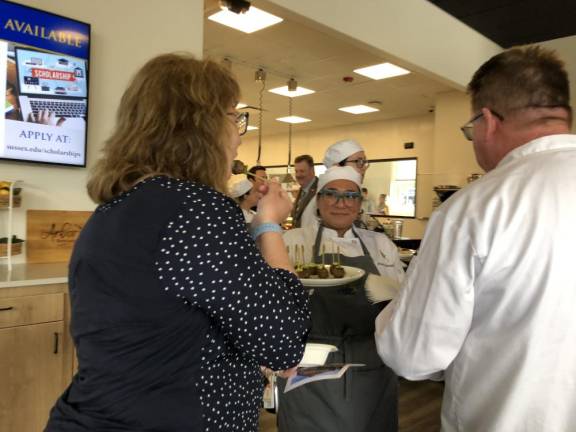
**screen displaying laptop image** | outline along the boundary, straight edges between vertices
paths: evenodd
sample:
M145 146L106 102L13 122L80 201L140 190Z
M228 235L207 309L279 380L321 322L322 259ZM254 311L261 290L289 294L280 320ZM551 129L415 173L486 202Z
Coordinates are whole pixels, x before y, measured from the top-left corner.
M24 121L28 120L31 116L37 117L39 112L48 111L60 118L71 118L75 117L86 119L87 87L86 64L84 60L64 55L44 52L16 47L15 52L20 97L19 99Z

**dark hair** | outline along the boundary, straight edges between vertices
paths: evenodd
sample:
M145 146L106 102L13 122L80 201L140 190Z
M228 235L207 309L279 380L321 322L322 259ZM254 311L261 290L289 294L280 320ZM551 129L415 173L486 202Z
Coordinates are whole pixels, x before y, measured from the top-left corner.
M296 157L294 161L295 163L306 162L310 167L314 167L314 161L311 155L306 154L304 155L300 155Z
M532 107L562 107L570 110L570 93L568 76L564 67L564 63L558 58L554 51L535 46L526 48L515 48L496 55L482 65L476 72L468 85L467 90L472 99L472 107L475 112L485 107L492 109L500 114L505 115L514 110Z
M248 171L248 173L255 174L257 170L258 171L266 171L266 167L259 165L254 165L256 166L252 166ZM247 175L248 179L252 179L252 177Z
M363 192L368 192L368 189L366 187L362 187L361 190Z

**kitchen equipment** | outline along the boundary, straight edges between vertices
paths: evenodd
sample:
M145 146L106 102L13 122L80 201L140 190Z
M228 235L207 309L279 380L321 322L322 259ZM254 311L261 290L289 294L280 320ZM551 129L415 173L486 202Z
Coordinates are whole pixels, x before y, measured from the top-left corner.
M394 238L399 238L402 236L403 226L403 221L401 220L394 220L393 223L393 234Z
M438 185L433 188L433 189L442 203L443 202L445 201L456 192L461 188L459 186L451 185Z

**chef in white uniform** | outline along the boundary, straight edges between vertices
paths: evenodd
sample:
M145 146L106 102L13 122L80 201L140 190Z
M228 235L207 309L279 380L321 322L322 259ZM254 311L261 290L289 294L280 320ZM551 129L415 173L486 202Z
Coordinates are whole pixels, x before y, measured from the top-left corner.
M404 274L396 246L383 234L355 228L353 224L361 207L361 175L350 166L331 168L319 177L317 200L320 224L291 230L284 234L284 242L290 249L292 258L296 257L296 250L304 249L304 261L320 263L324 254L326 264L332 263L333 254L340 253L337 259L342 265L364 269L366 277L342 286L326 286L315 290L309 298L313 324L308 338L309 342L329 343L338 347L338 351L329 355L328 363L358 363L366 365L348 371L342 379L310 383L280 395L278 422L279 432L397 432L397 377L378 358L374 341L374 319L383 307L383 303L374 304L373 300L388 300L393 298ZM281 390L284 383L280 380Z
M251 209L257 205L257 204L262 195L256 188L254 183L245 178L242 178L238 180L235 179L231 181L232 185L231 185L229 194L239 205L242 210L246 223L250 224L256 213ZM239 175L234 177L240 177Z
M364 149L357 141L350 139L344 139L333 144L326 149L323 162L327 169L333 166L350 166L360 173L363 179L365 173L369 166Z
M364 149L357 141L350 139L343 139L331 145L326 149L323 161L324 166L328 169L334 166L347 166L351 167L359 173L362 181L369 166ZM314 199L306 208L302 216L301 227L307 227L311 228L317 225L317 206Z
M506 51L492 58L477 71L468 87L472 100L473 117L461 130L473 143L477 161L488 173L450 197L431 217L417 257L412 262L400 293L376 319L376 340L381 358L400 375L412 380L446 379L442 410L442 432L571 432L576 430L576 272L574 268L574 247L576 240L576 136L570 134L571 116L568 78L562 63L549 51L532 47Z

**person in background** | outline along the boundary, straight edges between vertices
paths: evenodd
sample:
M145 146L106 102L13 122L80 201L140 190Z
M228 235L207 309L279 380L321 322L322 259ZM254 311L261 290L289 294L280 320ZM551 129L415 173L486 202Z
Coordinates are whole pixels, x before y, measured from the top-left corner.
M327 169L335 165L342 166L351 166L361 174L363 179L369 166L364 149L360 145L358 142L350 139L344 139L333 144L326 150L323 162Z
M248 180L255 184L256 190L261 186L265 184L268 178L265 166L256 165L251 167L248 171L246 176ZM249 209L255 213L257 210L256 205L255 205ZM245 214L246 217L246 213Z
M385 215L389 215L389 209L387 203L387 194L382 193L379 196L377 208L377 211Z
M374 203L369 196L368 192L368 188L362 187L361 192L362 190L362 209L364 213L373 212L375 208Z
M473 116L462 128L465 137L472 141L477 162L488 173L455 194L432 214L417 256L413 260L399 295L377 318L376 339L380 355L386 364L410 380L446 379L442 410L442 431L539 432L543 431L570 432L576 427L576 322L574 318L576 295L573 249L576 242L576 136L570 133L572 121L568 77L562 61L552 51L536 46L507 50L491 58L478 69L468 86Z
M234 183L230 190L230 196L235 199L242 210L247 225L251 223L256 213L252 208L256 207L262 195L258 189L256 184L245 178L235 183Z
M293 209L291 214L292 218L292 227L297 228L310 225L316 223L314 212L315 208L312 204L317 190L318 179L315 175L313 158L309 155L300 155L295 158L294 166L296 179L300 186L300 189L294 202Z
M328 168L335 166L349 166L355 169L362 177L362 182L369 165L364 150L360 144L356 141L351 139L345 139L337 142L328 147L324 154L323 164ZM359 228L367 229L373 221L364 213L359 214L354 224Z
M251 167L248 171L249 174L246 175L247 179L259 186L265 183L268 178L265 166L256 165Z
M72 319L71 331L78 355L78 372L51 412L46 432L113 431L145 432L256 431L262 398L263 381L259 365L278 370L290 368L301 361L308 329L307 295L293 272L282 238L280 224L289 213L292 205L278 183L263 187L259 210L252 223L252 237L247 231L241 209L226 194L226 183L246 124L235 110L239 95L238 84L222 65L181 53L161 55L149 61L137 72L120 100L115 128L104 146L102 158L96 163L88 183L89 196L99 205L79 235L70 261L69 278Z
M355 223L357 227L361 228L370 229L374 229L378 224L377 220L372 217L369 213L375 212L375 205L372 199L369 197L368 190L365 186L361 188L362 196L362 200L361 211L359 217Z
M383 234L355 228L353 224L361 208L361 175L351 167L336 166L329 169L319 177L317 200L320 224L287 231L283 236L294 260L296 248L304 248L304 262L331 264L338 251L341 264L363 269L366 273L362 279L343 286L325 286L315 289L310 297L313 325L308 341L336 345L339 351L331 354L326 363L360 363L366 366L350 368L342 378L310 383L284 394L280 391L278 422L280 432L392 432L398 429L397 408L398 400L396 376L378 357L374 340L374 320L384 304L372 302L391 299L396 293L394 288L402 281L404 274L396 246ZM280 380L281 391L285 382Z

